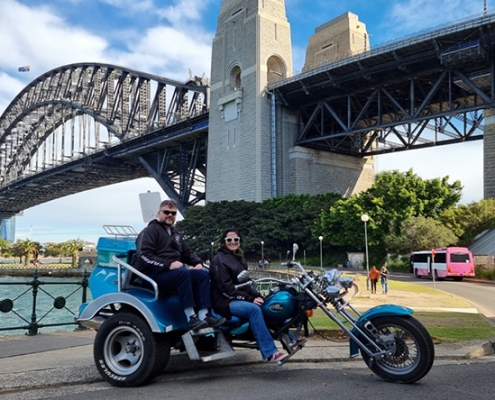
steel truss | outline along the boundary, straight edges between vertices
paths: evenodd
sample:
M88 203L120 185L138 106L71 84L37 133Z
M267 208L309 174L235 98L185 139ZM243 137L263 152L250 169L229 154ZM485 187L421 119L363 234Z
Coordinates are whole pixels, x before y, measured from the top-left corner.
M494 82L492 78L494 73L495 15L489 15L422 35L329 64L270 86L275 93L278 103L298 112L300 130L296 141L297 145L362 157L366 156L453 143L483 139L483 110L495 107Z
M34 80L11 103L0 118L0 217L5 218L34 205L66 195L97 187L150 175L147 165L142 165L139 159L127 158L123 155L112 160L112 150L123 145L132 145L133 141L164 134L171 135L175 129L182 130L184 124L189 126L194 119L207 120L209 88L202 78L195 77L184 83L145 73L106 64L83 63L60 67L48 72ZM178 176L189 175L189 184L177 187L175 174L170 171L158 178L160 183L168 195L177 200L185 207L196 203L205 196L199 190L188 189L187 194L180 191L186 187L204 187L204 178L194 181L195 177L202 177L204 173L204 160L199 165L200 171L177 172ZM185 148L194 153L194 147L178 148L175 142L169 154L184 154ZM80 181L70 176L82 170L93 172ZM189 163L190 168L197 169L196 165ZM156 150L149 148L150 154Z

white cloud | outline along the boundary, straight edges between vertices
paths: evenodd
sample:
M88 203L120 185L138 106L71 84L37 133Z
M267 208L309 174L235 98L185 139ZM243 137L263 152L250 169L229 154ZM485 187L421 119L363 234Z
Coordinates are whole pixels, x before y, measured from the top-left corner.
M161 17L167 20L174 26L183 26L186 24L190 24L190 21L200 21L203 13L213 1L211 0L204 0L200 1L196 0L180 0L173 5L166 7L157 9L157 14Z
M30 65L34 73L41 74L52 68L69 63L84 61L104 59L103 53L107 46L105 40L86 31L69 26L63 19L44 6L30 8L12 0L3 0L0 4L0 54L4 55L0 63L1 68L5 70L17 70L18 66Z
M435 1L427 0L409 0L407 1L397 2L391 6L390 10L385 16L384 20L388 22L384 23L390 26L397 35L418 32L424 29L430 29L438 25L440 25L481 13L483 11L480 0L439 0Z
M178 31L173 28L161 26L149 29L140 40L132 44L129 52L118 56L118 64L150 72L154 71L169 78L179 79L183 81L188 78L187 72L190 68L195 75L201 75L205 72L209 77L211 52L211 41L204 37L200 40L193 34Z

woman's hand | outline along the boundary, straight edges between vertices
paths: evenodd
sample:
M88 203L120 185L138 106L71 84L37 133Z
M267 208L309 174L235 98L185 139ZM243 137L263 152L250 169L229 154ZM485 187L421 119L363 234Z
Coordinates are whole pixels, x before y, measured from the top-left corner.
M253 301L253 303L258 305L260 306L264 303L264 299L261 297L256 297Z

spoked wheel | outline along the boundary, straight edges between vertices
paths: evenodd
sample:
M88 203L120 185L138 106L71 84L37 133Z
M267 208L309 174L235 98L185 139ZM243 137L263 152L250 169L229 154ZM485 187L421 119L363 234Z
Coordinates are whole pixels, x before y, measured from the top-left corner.
M426 329L419 321L412 317L391 317L376 318L371 321L374 326L379 332L378 342L374 341L383 349L387 349L392 352L391 356L381 359L370 361L370 356L361 350L363 359L371 370L378 376L387 381L401 383L412 383L417 381L424 377L432 367L434 359L434 347L432 339Z
M128 387L141 385L152 379L162 372L168 362L170 353L170 343L164 336L153 334L147 323L140 317L131 313L119 313L106 320L96 334L94 345L94 357L97 368L104 379L115 386Z

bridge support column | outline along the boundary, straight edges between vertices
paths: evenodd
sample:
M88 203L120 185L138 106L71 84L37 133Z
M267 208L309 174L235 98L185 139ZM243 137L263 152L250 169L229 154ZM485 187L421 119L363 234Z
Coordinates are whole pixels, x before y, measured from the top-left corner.
M495 109L488 109L484 111L484 123L485 121L484 129L483 144L484 166L484 199L495 198Z
M374 157L361 158L311 149L293 145L298 133L297 118L295 112L280 107L277 141L279 146L278 151L279 155L278 160L278 195L297 194L307 194L314 195L332 192L340 194L345 197L367 190L374 182L375 174Z

